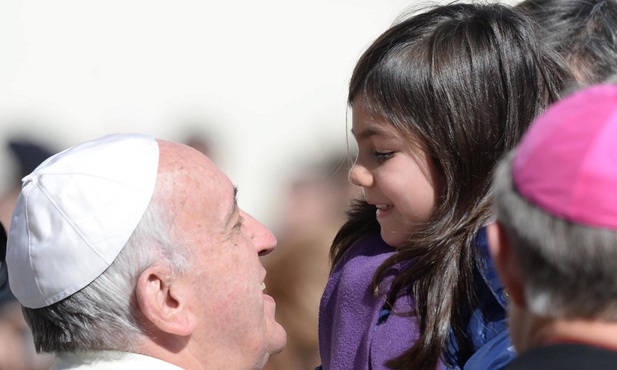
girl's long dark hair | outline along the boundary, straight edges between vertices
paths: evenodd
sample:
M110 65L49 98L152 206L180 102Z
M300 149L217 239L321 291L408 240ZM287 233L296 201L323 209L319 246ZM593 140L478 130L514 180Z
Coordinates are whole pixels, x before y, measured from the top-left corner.
M434 8L397 23L384 33L364 52L353 71L348 100L351 107L358 98L370 113L393 125L403 135L412 136L421 142L440 174L440 197L429 221L414 232L395 255L381 265L374 278L374 290L388 268L401 261L415 261L395 278L388 296L394 299L402 294L413 294L417 306L409 309L419 318L421 333L418 341L399 357L388 361L388 366L399 369L434 369L450 340L455 340L464 359L472 354L465 333L466 314L477 306L474 294L475 259L473 244L476 234L491 218L491 175L500 157L517 143L534 117L556 100L571 78L563 62L537 40L533 29L526 19L510 7L497 4L451 4ZM370 230L379 230L374 207L359 200L350 210L348 221L340 230L331 247L331 260L335 265L356 240Z

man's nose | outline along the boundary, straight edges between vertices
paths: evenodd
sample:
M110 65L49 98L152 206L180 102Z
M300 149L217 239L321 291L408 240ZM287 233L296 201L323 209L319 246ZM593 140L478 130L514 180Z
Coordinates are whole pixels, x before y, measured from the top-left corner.
M258 255L262 256L270 253L276 248L277 242L276 238L269 229L251 216L243 212L244 223L246 227L250 229L250 237L254 244L257 251Z

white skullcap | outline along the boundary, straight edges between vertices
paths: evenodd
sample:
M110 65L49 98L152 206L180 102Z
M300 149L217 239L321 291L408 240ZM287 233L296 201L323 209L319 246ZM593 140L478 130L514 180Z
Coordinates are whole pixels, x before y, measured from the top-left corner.
M31 308L40 308L56 303L87 286L109 267L129 239L142 217L151 199L155 187L159 158L159 148L156 140L148 136L136 134L114 134L75 146L49 158L23 179L22 189L12 216L8 238L7 253L7 263L11 290L23 306Z

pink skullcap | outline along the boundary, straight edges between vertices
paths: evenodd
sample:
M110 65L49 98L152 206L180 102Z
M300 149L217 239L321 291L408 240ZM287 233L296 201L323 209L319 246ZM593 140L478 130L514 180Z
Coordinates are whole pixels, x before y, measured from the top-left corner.
M513 181L520 194L545 211L557 217L588 226L617 229L617 85L596 85L580 91L551 106L545 113L537 118L523 138L517 149L512 168Z

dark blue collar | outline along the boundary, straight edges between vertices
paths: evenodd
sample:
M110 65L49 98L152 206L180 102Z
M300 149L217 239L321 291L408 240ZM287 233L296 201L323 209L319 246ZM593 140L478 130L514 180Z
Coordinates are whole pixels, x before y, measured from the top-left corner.
M476 264L478 270L482 278L495 298L504 309L507 307L507 296L501 281L500 281L488 248L488 242L486 230L484 226L478 233L475 240Z

